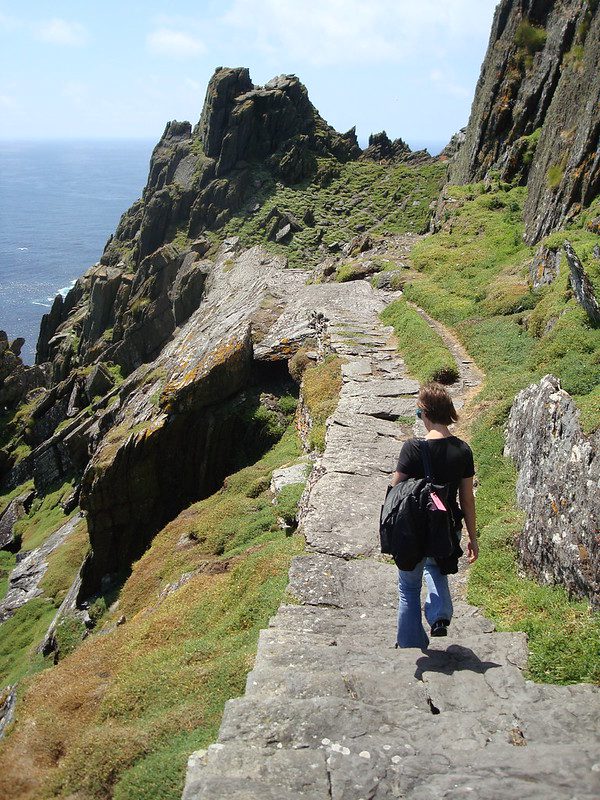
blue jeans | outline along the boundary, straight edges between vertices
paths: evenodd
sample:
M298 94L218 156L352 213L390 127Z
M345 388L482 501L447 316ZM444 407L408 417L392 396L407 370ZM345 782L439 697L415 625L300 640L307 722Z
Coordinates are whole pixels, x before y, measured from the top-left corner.
M397 644L402 648L414 647L426 648L430 642L422 622L420 598L423 574L425 574L427 589L427 596L424 609L426 619L430 626L440 619L452 620L453 607L449 589L447 575L442 575L434 558L423 558L412 571L399 570L399 598Z

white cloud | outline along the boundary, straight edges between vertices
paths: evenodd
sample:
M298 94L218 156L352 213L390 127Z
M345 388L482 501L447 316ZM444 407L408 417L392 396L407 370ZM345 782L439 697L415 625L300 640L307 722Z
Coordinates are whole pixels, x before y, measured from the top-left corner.
M206 48L203 42L198 38L186 32L165 27L161 27L148 34L146 41L148 49L155 54L178 58L184 58L195 57L206 52Z
M17 104L15 98L8 94L0 93L0 107L7 109L15 108Z
M50 20L43 22L36 26L35 33L38 39L45 42L59 45L76 46L83 46L87 40L87 32L84 26L77 22L71 22L63 19L55 18Z
M443 92L445 92L459 98L468 98L472 96L472 92L468 89L452 80L446 73L439 69L432 69L429 76L432 83L438 87Z
M448 45L461 41L467 42L474 36L481 38L489 32L491 13L497 0L418 0L342 0L305 0L301 4L295 0L233 0L231 7L222 18L222 22L243 32L245 41L254 41L256 47L268 54L278 55L284 52L289 58L318 65L337 64L394 63L410 59L417 54L430 53L436 58L448 51Z

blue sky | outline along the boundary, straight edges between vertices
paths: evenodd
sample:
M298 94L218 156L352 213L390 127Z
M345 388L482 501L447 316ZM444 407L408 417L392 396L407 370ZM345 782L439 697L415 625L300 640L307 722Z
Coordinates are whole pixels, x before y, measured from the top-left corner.
M198 120L209 78L217 66L248 66L254 84L262 84L278 73L296 73L306 85L313 103L329 123L343 132L355 124L362 143L370 132L385 129L391 137L401 136L410 142L447 141L451 134L467 122L475 85L487 44L496 0L183 0L120 0L73 0L0 2L0 139L95 138L159 138L167 119Z

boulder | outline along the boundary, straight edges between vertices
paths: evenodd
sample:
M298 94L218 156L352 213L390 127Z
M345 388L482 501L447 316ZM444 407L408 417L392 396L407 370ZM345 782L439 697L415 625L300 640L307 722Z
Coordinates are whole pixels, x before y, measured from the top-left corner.
M541 244L536 251L533 260L529 269L532 288L537 289L541 286L552 283L559 274L561 257L561 253L559 248L548 248Z
M583 267L570 242L566 239L563 245L570 271L570 282L577 300L585 311L591 321L595 325L600 325L600 306L594 292L594 288L589 278L585 273Z
M594 607L600 606L600 545L597 534L600 527L600 434L583 435L579 421L579 413L571 397L561 388L558 379L547 374L538 383L530 385L516 396L511 409L506 429L505 455L511 456L519 472L517 482L517 503L526 512L525 524L519 536L517 550L521 564L543 583L557 583L563 585L572 596L588 599Z
M84 386L87 399L91 402L95 397L104 395L113 387L114 380L111 374L105 366L101 364L97 364L93 366L85 379Z

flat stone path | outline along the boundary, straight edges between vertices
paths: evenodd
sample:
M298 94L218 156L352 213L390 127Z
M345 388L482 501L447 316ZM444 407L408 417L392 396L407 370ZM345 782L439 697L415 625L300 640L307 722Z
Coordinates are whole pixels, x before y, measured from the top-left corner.
M340 313L329 315L330 346L346 358L340 402L329 422L325 452L314 472L308 506L301 525L309 552L291 562L289 592L299 603L282 605L260 637L255 666L248 676L245 696L227 702L217 743L190 756L183 800L379 800L402 797L408 800L529 798L543 800L595 800L600 794L599 697L598 688L585 685L567 687L541 686L523 679L528 647L524 633L495 633L493 624L462 599L461 580L455 582L455 615L447 638L433 639L427 652L395 649L397 602L397 569L378 554L378 517L386 486L403 440L425 430L395 418L414 415L417 383L407 378L388 329L377 319L375 304L364 303L340 318ZM460 358L461 379L452 390L457 407L479 378L468 358Z

